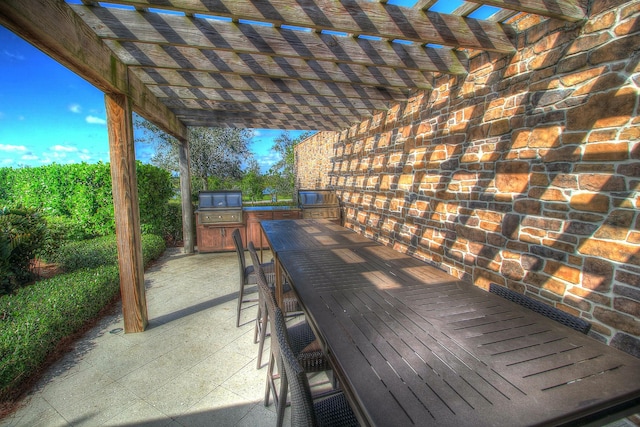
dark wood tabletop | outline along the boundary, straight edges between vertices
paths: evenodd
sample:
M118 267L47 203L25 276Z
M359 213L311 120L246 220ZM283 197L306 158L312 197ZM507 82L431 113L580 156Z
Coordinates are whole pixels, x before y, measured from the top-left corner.
M293 221L264 222L263 227L281 268L300 299L308 319L329 355L338 377L362 423L372 425L472 425L476 426L555 425L578 423L640 404L640 360L515 304L465 282L421 261L378 244L328 245L303 244L312 225L325 234L320 241L343 241L342 237L354 232L323 223L292 225ZM281 242L292 242L290 249Z

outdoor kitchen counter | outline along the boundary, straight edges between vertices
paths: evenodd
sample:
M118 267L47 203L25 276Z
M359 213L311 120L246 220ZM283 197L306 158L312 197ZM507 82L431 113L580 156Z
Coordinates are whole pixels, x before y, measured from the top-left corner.
M219 252L236 250L231 237L235 229L239 229L245 248L249 242L253 242L256 248L266 247L266 239L261 234L260 221L269 220L298 219L302 217L301 209L295 206L284 206L265 205L261 206L247 206L237 207L234 213L225 208L225 211L208 208L195 210L196 218L197 244L199 252ZM220 217L222 221L204 223L203 218L216 218ZM231 220L226 217L235 218Z
M260 225L260 221L290 219L298 219L302 217L301 209L294 206L266 206L247 206L243 207L244 215L246 223L246 243L253 242L254 246L259 249L267 247L267 243L266 239L263 235Z
M245 206L243 207L243 211L251 212L254 211L300 211L300 208L295 206L274 206L267 205L263 206Z

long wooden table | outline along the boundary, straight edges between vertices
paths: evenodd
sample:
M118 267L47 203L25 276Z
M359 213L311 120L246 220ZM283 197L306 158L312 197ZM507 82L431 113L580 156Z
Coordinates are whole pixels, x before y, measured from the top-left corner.
M613 414L620 416L638 409L640 402L640 360L506 300L453 277L435 267L376 243L340 226L322 220L264 221L262 226L278 265L299 297L307 317L329 357L341 384L362 424L381 426L433 425L440 426L495 426L583 424Z

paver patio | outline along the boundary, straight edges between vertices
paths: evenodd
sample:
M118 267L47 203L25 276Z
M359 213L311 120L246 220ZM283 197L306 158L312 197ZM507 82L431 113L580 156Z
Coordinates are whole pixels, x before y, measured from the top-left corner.
M243 310L243 326L235 328L235 313L238 277L236 253L182 255L179 249L171 248L145 275L149 320L146 332L135 334L124 334L122 316L118 314L105 317L75 345L73 350L48 370L17 412L1 421L0 426L202 426L270 426L275 424L274 404L264 408L263 402L266 366L256 370L257 345L253 343L253 307Z

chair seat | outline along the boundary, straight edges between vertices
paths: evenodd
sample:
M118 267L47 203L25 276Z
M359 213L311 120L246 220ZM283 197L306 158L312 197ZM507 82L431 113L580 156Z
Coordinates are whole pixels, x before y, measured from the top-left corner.
M253 285L257 284L257 279L256 277L254 265L250 265L246 267L244 273L247 278L247 283ZM273 262L261 264L263 270L268 280L270 275L275 276L275 266Z
M354 427L359 425L359 424L346 398L343 393L339 393L330 397L314 402L314 409L318 426L329 426Z
M286 327L291 347L294 354L305 371L306 372L319 372L331 369L322 349L319 342L316 338L309 324L305 321L294 325Z

